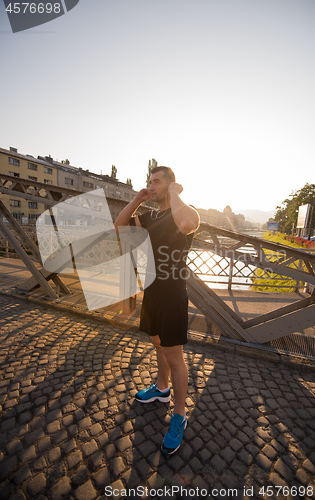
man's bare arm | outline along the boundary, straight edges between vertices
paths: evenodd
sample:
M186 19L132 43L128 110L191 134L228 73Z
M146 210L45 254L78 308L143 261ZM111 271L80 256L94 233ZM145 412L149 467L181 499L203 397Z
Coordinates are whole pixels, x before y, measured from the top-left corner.
M149 200L152 197L149 193L148 189L141 189L129 204L122 210L118 216L115 221L114 226L117 232L119 226L120 227L129 225L129 221L130 219L142 203ZM135 221L137 226L141 226L139 219L136 216Z
M187 205L183 202L179 196L183 189L181 185L173 182L169 187L169 191L171 203L171 207L173 218L180 232L184 234L189 234L196 231L198 229L200 222L200 218L198 212L194 208Z

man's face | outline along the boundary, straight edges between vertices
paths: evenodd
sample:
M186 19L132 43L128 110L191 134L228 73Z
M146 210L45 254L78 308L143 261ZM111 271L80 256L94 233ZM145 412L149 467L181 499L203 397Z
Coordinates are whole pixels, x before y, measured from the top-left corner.
M158 203L161 201L165 201L167 197L168 190L169 184L162 171L160 171L153 174L151 174L149 191L151 195L152 201Z

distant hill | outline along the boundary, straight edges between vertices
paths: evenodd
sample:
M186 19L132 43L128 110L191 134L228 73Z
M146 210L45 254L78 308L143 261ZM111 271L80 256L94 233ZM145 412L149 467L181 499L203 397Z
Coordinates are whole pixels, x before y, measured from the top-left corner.
M242 214L244 215L246 220L253 223L256 222L260 224L265 224L269 219L275 215L275 210L265 211L258 210L252 209L236 209L238 210L233 210L235 214Z

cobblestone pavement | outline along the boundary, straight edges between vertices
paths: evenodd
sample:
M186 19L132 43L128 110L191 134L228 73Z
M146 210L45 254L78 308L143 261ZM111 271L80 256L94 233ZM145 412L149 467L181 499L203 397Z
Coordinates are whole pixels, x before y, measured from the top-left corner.
M171 493L186 498L226 498L315 498L315 373L192 343L185 345L185 355L190 371L187 407L189 420L181 448L172 457L164 457L160 449L163 436L167 430L172 404L153 403L142 405L134 400L135 393L152 382L157 372L156 356L146 336L134 330L120 329L109 324L69 312L65 313L43 305L0 295L1 365L0 397L1 409L0 498L14 500L30 499L49 500L69 499L88 500L120 497L139 498L147 486L150 497L169 498Z

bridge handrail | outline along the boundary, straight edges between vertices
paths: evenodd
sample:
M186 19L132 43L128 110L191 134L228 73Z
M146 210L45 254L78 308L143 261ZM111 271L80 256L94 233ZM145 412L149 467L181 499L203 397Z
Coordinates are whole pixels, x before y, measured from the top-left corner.
M216 235L220 235L246 244L247 243L253 246L261 245L265 248L279 253L279 250L283 249L292 256L298 259L304 259L307 255L307 260L315 264L315 254L314 256L307 250L293 248L289 246L279 243L271 242L267 240L260 238L244 234L244 233L233 231L203 222L201 222L198 230L195 235L194 240L195 242L199 241L209 244L208 248L213 250L213 245L209 242L205 242L202 240L198 240L197 235L204 231L210 232L210 237L212 232Z

